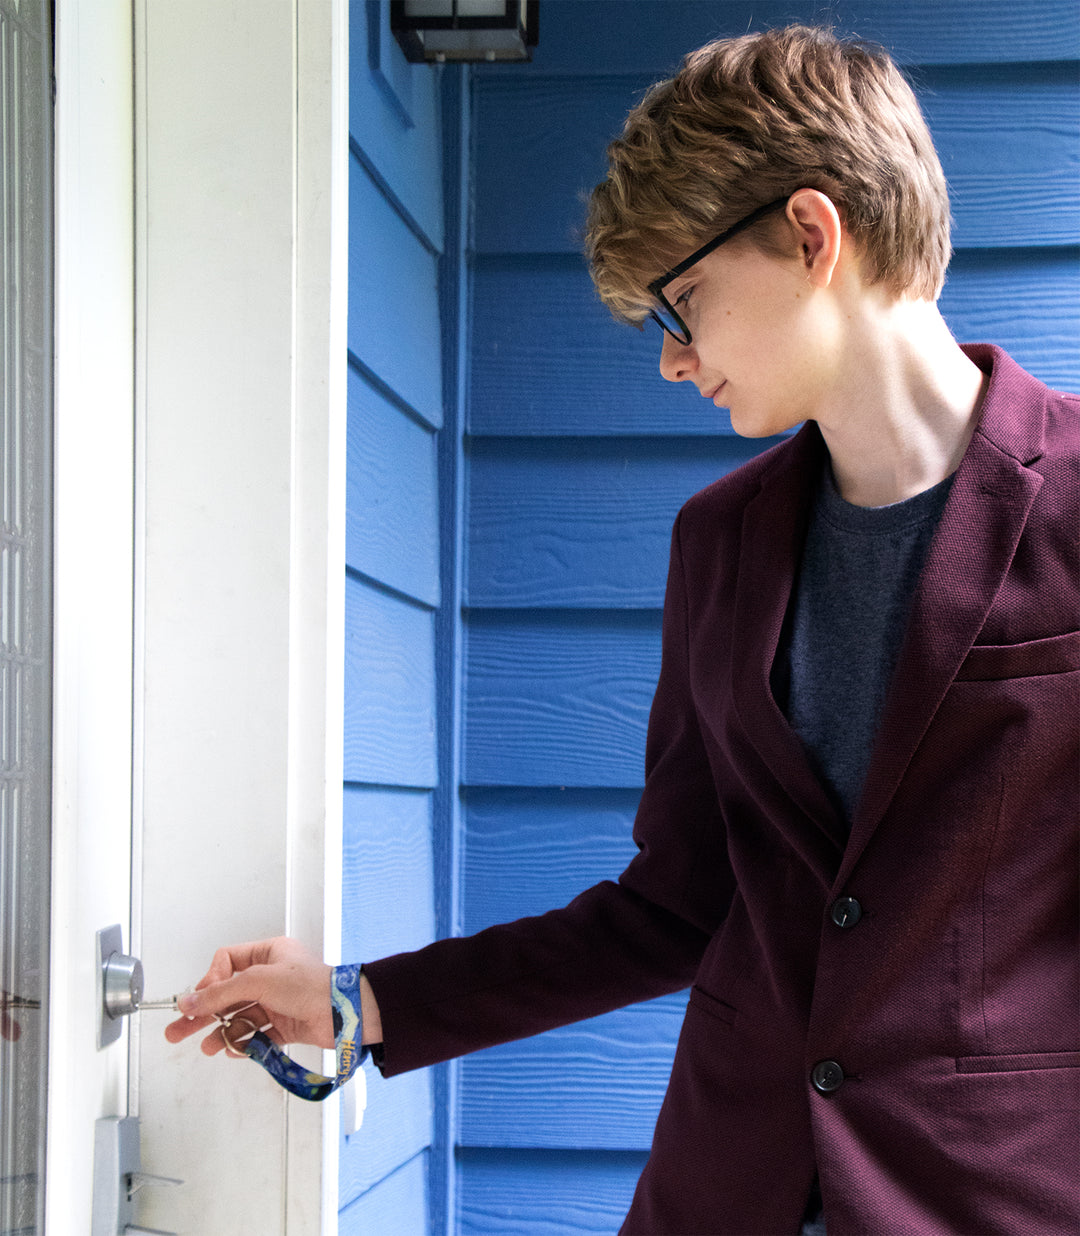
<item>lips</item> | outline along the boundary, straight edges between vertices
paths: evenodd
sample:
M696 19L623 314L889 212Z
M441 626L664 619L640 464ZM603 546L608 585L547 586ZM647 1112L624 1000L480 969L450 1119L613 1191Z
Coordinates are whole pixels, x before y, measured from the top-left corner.
M702 397L716 402L716 398L722 391L726 385L726 381L721 383L709 391L702 391Z

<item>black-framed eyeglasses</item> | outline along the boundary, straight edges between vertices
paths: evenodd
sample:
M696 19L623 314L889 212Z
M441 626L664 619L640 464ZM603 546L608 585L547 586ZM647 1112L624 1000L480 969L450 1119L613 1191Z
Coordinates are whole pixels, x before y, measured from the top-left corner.
M679 343L685 346L692 342L692 334L674 307L665 297L663 291L664 287L736 235L749 227L766 215L785 206L789 199L788 195L772 201L754 210L708 242L663 275L648 285L648 292L658 301L658 306L650 311L650 316Z

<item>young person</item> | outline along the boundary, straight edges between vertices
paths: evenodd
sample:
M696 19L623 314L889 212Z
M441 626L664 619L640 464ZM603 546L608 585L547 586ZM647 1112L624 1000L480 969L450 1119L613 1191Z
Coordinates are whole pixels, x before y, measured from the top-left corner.
M873 1233L1053 1236L1080 1229L1080 1048L1077 934L1078 483L1080 475L1080 400L1052 392L992 346L957 346L936 308L950 250L948 194L916 99L885 52L815 29L794 27L715 42L693 53L631 113L591 203L587 248L597 291L620 320L661 322L663 376L692 383L748 437L800 431L690 499L676 519L664 613L662 666L650 720L635 858L617 882L600 883L564 908L364 966L363 1041L380 1044L383 1072L398 1073L693 984L655 1142L623 1230L629 1233ZM328 967L290 940L225 948L167 1033L174 1042L213 1024L214 1014L257 1000L276 1040L333 1045ZM221 1026L203 1041L209 1054L224 1048Z

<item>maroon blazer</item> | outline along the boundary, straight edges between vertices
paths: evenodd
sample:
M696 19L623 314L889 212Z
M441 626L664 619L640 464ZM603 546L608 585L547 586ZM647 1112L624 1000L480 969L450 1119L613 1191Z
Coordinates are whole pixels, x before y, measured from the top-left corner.
M770 691L769 677L797 568L807 508L825 447L813 424L690 499L676 521L664 614L662 667L648 727L646 783L634 831L640 851L617 883L603 882L560 910L367 965L382 1014L388 1076L693 984L668 1090L624 1233L796 1234L815 1170L819 1171L830 1236L1059 1236L1080 1230L1080 992L1078 980L1078 718L1080 714L1080 399L1051 392L998 349L978 345L967 352L991 377L980 423L957 473L913 601L912 615L849 838Z

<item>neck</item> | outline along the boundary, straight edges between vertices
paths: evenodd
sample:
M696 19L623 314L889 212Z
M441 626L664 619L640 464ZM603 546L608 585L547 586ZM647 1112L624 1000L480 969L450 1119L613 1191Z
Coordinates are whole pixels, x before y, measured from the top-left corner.
M881 506L907 499L939 483L956 470L974 431L987 378L959 348L932 301L881 301L861 305L861 312L847 319L845 357L853 358L841 372L817 421L827 445L839 491L848 502L864 506Z

